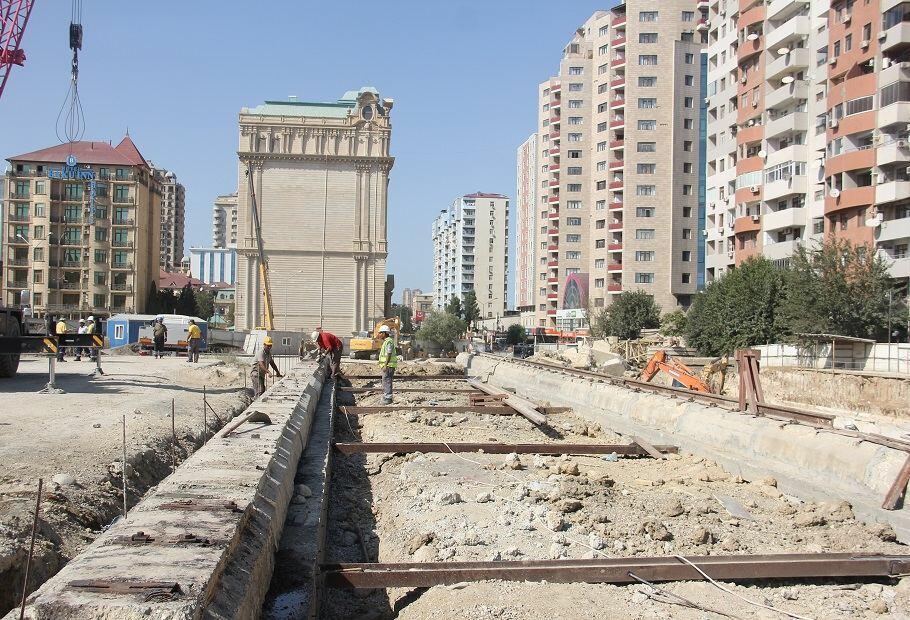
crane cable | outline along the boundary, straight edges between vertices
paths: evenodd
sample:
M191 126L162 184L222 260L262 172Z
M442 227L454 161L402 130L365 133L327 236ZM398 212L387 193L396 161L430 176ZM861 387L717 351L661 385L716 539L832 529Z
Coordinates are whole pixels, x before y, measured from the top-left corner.
M66 142L71 143L81 140L85 132L85 119L78 88L78 54L82 47L82 37L83 33L82 20L82 0L72 0L71 19L69 30L69 46L72 50L71 77L68 91L58 114L55 128L58 140L62 143Z

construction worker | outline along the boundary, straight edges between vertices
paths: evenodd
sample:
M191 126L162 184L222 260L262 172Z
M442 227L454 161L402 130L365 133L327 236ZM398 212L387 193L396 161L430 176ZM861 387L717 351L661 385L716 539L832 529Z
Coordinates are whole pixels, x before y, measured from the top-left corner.
M81 335L86 333L86 323L85 319L79 319L79 324L78 328L77 333ZM83 348L78 345L75 349L75 354L74 361L81 361L81 357L83 352Z
M198 363L201 340L201 330L195 323L195 319L190 319L187 334L187 342L188 362L193 363Z
M252 382L255 392L254 398L258 398L265 390L265 378L270 375L270 368L274 370L274 376L279 377L283 376L279 371L272 355L273 338L266 336L263 342L263 345L256 355L251 372Z
M333 334L319 328L311 333L311 338L318 348L320 362L324 356L329 356L329 378L335 378L340 372L340 366L343 349L343 344L341 340Z
M90 315L87 319L86 330L85 334L95 334L97 329L96 323L93 315ZM96 361L98 357L98 348L94 346L89 349L89 356L91 361Z
M59 317L55 327L55 333L58 337L58 341L57 362L65 362L64 347L59 344L59 336L66 334L68 329L67 325L63 318L64 317Z
M397 363L397 356L394 339L391 336L391 328L387 325L381 325L378 335L382 342L379 352L378 361L381 371L384 396L384 404L392 404L392 399L393 379Z
M155 359L159 359L164 357L164 345L167 338L167 330L162 317L156 317L153 327L153 332L154 354Z

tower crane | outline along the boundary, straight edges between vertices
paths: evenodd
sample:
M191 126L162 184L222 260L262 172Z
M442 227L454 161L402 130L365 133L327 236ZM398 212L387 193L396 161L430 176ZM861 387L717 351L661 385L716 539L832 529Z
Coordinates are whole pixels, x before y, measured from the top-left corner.
M35 0L0 0L0 53L0 98L1 98L13 65L23 66L26 59L25 51L20 47L23 35Z

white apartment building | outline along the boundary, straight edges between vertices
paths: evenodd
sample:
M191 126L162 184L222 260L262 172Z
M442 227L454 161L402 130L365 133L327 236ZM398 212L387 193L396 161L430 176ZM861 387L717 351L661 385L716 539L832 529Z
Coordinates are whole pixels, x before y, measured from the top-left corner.
M166 169L156 167L153 163L149 162L156 181L156 187L160 194L161 221L160 234L160 268L166 271L175 271L179 268L184 257L185 205L185 187L178 181L175 173Z
M533 310L535 305L536 274L537 270L536 261L537 256L535 240L536 236L538 201L538 153L537 134L535 132L517 149L516 230L516 247L523 250L516 252L515 281L515 307L520 310Z
M888 261L894 278L910 278L910 174L910 24L910 2L889 0L796 1L710 0L707 168L706 280L710 281L751 256L760 254L784 266L799 246L832 234L875 246Z
M436 309L442 310L454 295L463 300L467 292L474 290L482 317L493 318L503 315L507 308L509 215L509 199L503 195L477 192L460 197L438 215L433 224L432 233L434 248L434 301Z
M565 330L582 326L588 309L608 306L614 296L626 290L641 290L651 294L666 312L689 304L699 284L700 224L703 202L700 192L704 157L699 147L702 136L704 72L702 54L707 4L678 0L656 3L640 0L621 3L609 11L597 11L579 28L564 49L557 74L539 85L537 216L535 242L535 305L538 327ZM519 244L519 253L528 251Z
M237 193L218 196L214 202L213 209L213 248L237 248L238 215L237 206L238 202Z

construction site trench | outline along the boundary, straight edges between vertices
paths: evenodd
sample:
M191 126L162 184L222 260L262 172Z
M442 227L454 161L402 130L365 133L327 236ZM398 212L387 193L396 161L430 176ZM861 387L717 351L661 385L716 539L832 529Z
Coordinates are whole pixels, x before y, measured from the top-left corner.
M817 426L813 413L771 408L768 414L750 415L667 388L647 389L596 375L478 354L453 361L407 362L399 368L393 404L383 406L378 368L373 363L344 363L344 381L327 380L325 365L302 361L146 494L143 499L28 598L25 617L37 620L64 618L269 618L578 618L806 618L907 617L910 601L907 508L880 509L907 456L900 441Z

